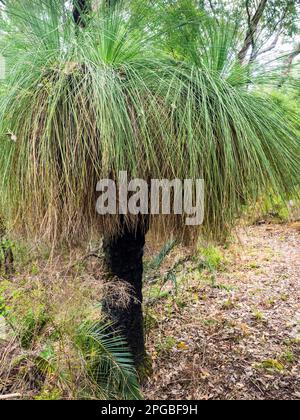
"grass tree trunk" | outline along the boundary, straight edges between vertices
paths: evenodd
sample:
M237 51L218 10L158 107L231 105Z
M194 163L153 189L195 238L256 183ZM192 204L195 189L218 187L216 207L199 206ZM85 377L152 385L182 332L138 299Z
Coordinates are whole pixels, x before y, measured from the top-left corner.
M144 253L145 237L147 229L143 220L136 228L129 228L124 222L122 228L122 233L118 236L113 238L109 237L104 238L104 249L106 262L109 273L117 282L120 282L120 289L127 291L129 298L125 305L120 303L120 292L112 293L103 303L104 309L112 320L115 322L115 326L121 331L126 338L134 359L135 364L138 370L143 366L146 354L145 347L142 302L143 255ZM92 2L89 0L73 0L73 16L76 26L84 28L86 24L87 16L91 10ZM117 1L108 0L106 3L108 7L113 7Z
M260 0L254 15L255 16L251 17L250 6L250 1L246 0L246 6L248 17L248 29L244 43L242 48L238 54L238 58L241 64L243 64L250 48L255 48L255 36L257 32L259 25L264 13L267 6L267 0Z
M124 226L121 234L113 238L108 237L104 238L104 250L106 263L110 274L117 283L113 285L116 289L115 293L109 294L109 298L104 303L104 307L106 311L115 323L116 328L120 330L127 340L129 346L133 356L136 367L140 369L144 363L146 354L145 348L144 329L142 302L143 256L144 254L145 238L147 231L147 227L142 223L135 228ZM120 301L120 291L117 286L120 281L120 289L125 291L128 296L125 303Z
M73 17L75 24L84 28L86 24L86 19L88 15L91 10L92 2L91 0L73 0Z

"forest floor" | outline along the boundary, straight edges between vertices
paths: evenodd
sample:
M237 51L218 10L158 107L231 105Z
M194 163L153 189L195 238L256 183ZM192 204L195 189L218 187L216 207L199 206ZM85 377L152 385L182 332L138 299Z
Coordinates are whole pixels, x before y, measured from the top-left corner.
M300 223L275 224L264 221L260 224L239 229L224 247L198 243L197 249L188 249L171 243L147 247L145 260L144 301L148 351L153 361L153 373L142 389L146 399L172 400L243 399L289 399L300 400ZM81 323L99 316L98 304L104 284L101 280L101 258L86 258L83 250L73 250L69 256L61 254L50 263L48 253L38 256L19 245L16 276L10 281L0 278L0 310L10 312L26 326L26 336L20 328L23 339L30 340L30 345L22 348L20 339L7 340L4 319L0 317L0 394L20 393L22 399L75 399L82 394L78 387L81 381L86 388L85 371L77 371L82 362L75 352L70 353L74 332ZM57 368L45 378L38 375L40 359L48 352L51 361L55 350ZM73 387L62 383L57 389L57 377L63 377L74 379Z
M284 225L267 224L248 227L239 231L229 246L223 249L210 248L205 260L201 262L194 256L185 258L185 249L179 257L177 248L166 258L162 268L164 281L156 287L157 295L153 297L154 285L148 287L147 322L150 326L148 336L148 348L154 361L154 374L143 389L147 399L194 399L198 400L217 399L235 400L240 399L300 399L300 223L292 223Z

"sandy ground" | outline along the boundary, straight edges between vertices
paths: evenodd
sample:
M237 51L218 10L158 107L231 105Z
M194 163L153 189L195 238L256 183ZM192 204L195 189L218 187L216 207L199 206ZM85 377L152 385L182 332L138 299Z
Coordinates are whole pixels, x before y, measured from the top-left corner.
M300 399L300 223L288 225L266 225L250 227L240 231L229 247L223 250L224 260L216 273L195 270L196 261L188 262L175 274L179 276L179 290L177 296L169 280L164 285L161 291L171 292L170 296L161 298L154 301L150 299L147 310L150 326L148 337L148 347L154 360L154 374L144 388L146 399L227 399ZM168 257L170 267L174 262L174 255Z

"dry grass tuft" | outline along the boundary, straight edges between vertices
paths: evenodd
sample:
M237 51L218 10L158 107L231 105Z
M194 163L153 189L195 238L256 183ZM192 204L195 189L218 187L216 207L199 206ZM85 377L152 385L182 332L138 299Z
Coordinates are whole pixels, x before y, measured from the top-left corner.
M98 277L94 277L95 265L88 269L89 263L83 263L84 259L77 251L77 262L70 264L68 256L55 259L47 263L37 260L33 263L24 264L26 268L11 281L0 277L0 314L6 325L0 339L0 395L20 393L24 399L131 399L140 398L139 387L127 345L122 338L111 334L112 326L104 317L101 311L100 301L108 288L101 276L101 261L98 265ZM129 298L126 290L121 290L120 295L120 303L125 306Z

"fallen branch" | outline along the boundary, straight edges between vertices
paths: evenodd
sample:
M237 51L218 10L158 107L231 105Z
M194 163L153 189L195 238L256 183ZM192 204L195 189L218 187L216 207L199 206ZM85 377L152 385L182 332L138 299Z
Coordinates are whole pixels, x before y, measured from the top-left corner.
M16 394L12 394L0 395L0 400L6 400L18 398L22 397L23 396L19 393L14 393Z

